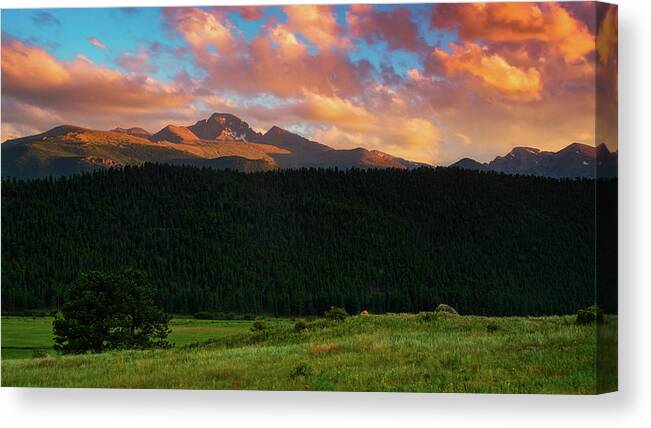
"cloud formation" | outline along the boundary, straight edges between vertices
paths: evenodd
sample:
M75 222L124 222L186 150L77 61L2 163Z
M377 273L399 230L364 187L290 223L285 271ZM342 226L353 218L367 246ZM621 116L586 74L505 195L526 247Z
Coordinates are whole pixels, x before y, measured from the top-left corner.
M502 2L493 3L448 4L436 9L432 17L432 26L438 28L456 29L462 41L481 40L495 42L509 42L513 43L534 42L542 43L547 50L559 52L568 63L579 60L595 49L594 34L591 34L587 24L578 20L566 9L557 3L514 3Z
M592 3L472 3L456 4L376 6L372 5L329 6L325 5L262 7L162 8L159 13L165 38L136 41L130 51L115 52L116 43L101 31L103 42L92 36L86 40L100 50L111 46L109 63L92 62L92 49L69 59L56 58L44 44L3 35L2 69L3 85L3 129L18 134L65 122L99 128L139 125L156 131L168 123L189 124L216 110L239 115L261 130L276 124L338 148L365 147L424 162L447 164L467 155L485 161L523 144L549 150L559 149L576 140L591 144L597 139L616 142L616 108L595 111L595 97L616 99L617 9L598 8ZM609 124L595 130L595 117ZM595 88L595 77L606 83Z
M115 62L124 69L131 72L142 73L154 72L158 68L149 63L149 55L146 49L142 49L136 54L126 52L118 56Z
M375 41L385 41L390 49L400 49L412 51L418 51L425 48L425 44L413 19L411 10L405 7L401 7L388 11L377 10L373 6L366 4L360 4L356 5L352 5L346 14L346 20L353 35L363 38L368 43Z
M84 126L96 126L107 127L122 123L131 123L162 115L168 117L183 116L191 100L190 96L171 85L163 84L143 75L129 75L98 65L81 55L68 62L58 60L41 48L29 45L10 37L4 37L2 44L2 105L3 121L13 114L13 123L25 126L34 126L47 122L52 126L72 122ZM16 118L14 106L20 106L23 115ZM59 120L43 120L47 118Z
M100 41L100 40L93 36L94 37L89 37L88 40L90 44L100 49L107 49L107 46Z
M447 76L454 77L464 73L477 78L489 87L510 98L521 100L532 100L539 99L542 88L541 73L535 68L531 67L524 69L509 64L501 55L488 53L478 45L473 43L466 43L464 46L451 44L452 55L441 49L435 49L434 54L442 63Z
M33 15L32 20L36 25L59 25L61 24L60 20L50 13L43 11L39 11Z
M315 45L318 49L329 49L335 47L340 47L344 48L350 45L350 41L347 38L341 37L341 30L335 19L333 7L326 5L287 5L283 9L287 17L287 26L290 31L297 32L304 36L307 40Z

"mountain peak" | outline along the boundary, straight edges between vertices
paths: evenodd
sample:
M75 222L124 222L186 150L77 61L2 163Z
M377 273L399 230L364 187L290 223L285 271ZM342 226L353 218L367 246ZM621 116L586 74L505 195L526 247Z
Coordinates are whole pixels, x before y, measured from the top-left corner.
M542 152L541 151L540 149L529 147L522 146L519 146L515 147L511 150L510 154L517 155L537 155Z
M187 127L172 125L171 124L166 126L162 129L149 137L150 140L155 142L160 141L168 141L174 143L185 143L195 141L199 138L191 131Z
M143 128L115 128L110 131L102 131L67 125L59 126L41 134L10 140L2 144L3 174L24 177L36 177L50 174L63 175L115 165L138 164L145 162L156 162L248 170L266 170L280 168L302 168L307 167L330 168L415 168L423 165L374 150L368 150L363 148L335 149L274 125L263 135L253 130L248 124L232 114L216 112L190 126L167 125L151 136ZM13 169L5 165L16 165Z
M578 142L574 142L557 152L558 153L567 153L572 152L576 154L581 154L589 156L594 156L597 149L593 146Z
M134 127L126 128L117 127L109 131L113 132L117 132L144 138L149 138L152 134L146 130L142 128L138 127Z
M233 114L215 112L207 119L197 121L195 124L188 127L192 132L200 138L206 140L235 141L246 141L253 142L259 139L261 135L252 129L248 124Z
M515 147L506 156L497 156L493 161L483 164L468 158L462 159L450 166L468 169L483 169L512 174L534 175L561 178L592 177L617 177L617 152L611 153L607 148L597 147L577 142L575 142L555 152L526 147ZM598 171L595 167L595 157L599 166Z
M304 137L274 125L261 137L260 141L264 143L280 147L289 151L296 155L311 155L331 150L334 150L330 147L308 139Z
M449 167L456 168L474 170L481 170L483 171L488 170L488 165L478 162L473 159L465 157L454 163Z
M242 122L242 120L236 116L230 113L225 113L215 112L211 114L211 116L207 119L217 121L221 123L225 122L227 120L234 120Z
M40 135L48 137L63 135L73 132L79 132L84 131L87 129L82 127L71 125L64 124L53 128Z
M265 137L270 136L279 136L292 134L291 132L288 131L275 125L274 124L264 135ZM297 134L293 134L294 136L295 135Z

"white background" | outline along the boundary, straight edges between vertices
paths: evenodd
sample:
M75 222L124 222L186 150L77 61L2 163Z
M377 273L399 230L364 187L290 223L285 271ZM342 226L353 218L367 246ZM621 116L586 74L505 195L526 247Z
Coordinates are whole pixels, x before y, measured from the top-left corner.
M600 396L523 396L451 394L324 393L248 392L148 390L32 389L0 388L0 424L6 427L28 426L43 427L150 427L265 426L338 427L342 426L373 427L518 427L624 427L651 426L651 355L649 341L651 334L651 285L649 280L651 212L649 171L651 167L651 111L650 107L651 2L644 0L619 0L620 107L619 170L620 184L620 288L619 340L620 344L620 392ZM76 2L64 0L31 1L0 0L0 7L143 6L221 4L275 4L284 0L219 1L166 0L94 1ZM344 1L332 1L328 3L348 3Z

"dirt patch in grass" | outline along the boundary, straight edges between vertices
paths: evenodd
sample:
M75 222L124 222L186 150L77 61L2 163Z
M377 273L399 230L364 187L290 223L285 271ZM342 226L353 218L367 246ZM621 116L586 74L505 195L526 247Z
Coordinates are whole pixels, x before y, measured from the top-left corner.
M334 343L327 343L323 344L320 344L315 346L311 349L311 353L315 355L322 355L326 354L331 353L339 349L339 345Z

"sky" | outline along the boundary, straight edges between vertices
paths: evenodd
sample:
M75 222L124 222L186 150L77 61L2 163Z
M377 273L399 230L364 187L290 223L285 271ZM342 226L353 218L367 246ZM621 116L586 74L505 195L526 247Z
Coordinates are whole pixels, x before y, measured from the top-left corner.
M336 148L363 147L422 162L444 166L466 156L486 162L518 145L556 151L575 141L593 145L603 143L617 149L617 8L588 2L531 3L274 6L2 10L2 140L41 132L64 123L98 129L139 126L154 132L169 124L190 125L214 112L232 112L261 132L276 125Z

